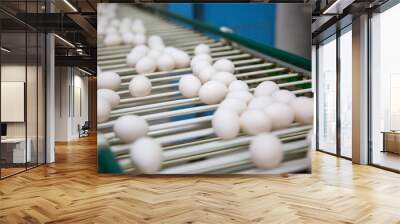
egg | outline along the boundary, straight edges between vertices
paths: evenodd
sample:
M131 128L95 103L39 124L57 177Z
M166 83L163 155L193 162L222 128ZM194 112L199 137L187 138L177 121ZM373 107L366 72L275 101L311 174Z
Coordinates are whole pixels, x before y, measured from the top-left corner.
M150 57L156 60L162 55L162 52L158 50L152 49L150 50L149 50L146 56L149 57Z
M314 113L314 103L312 98L310 98L301 96L292 100L290 103L291 108L294 110L295 116L295 121L296 121L302 124L311 124L313 123Z
M121 83L121 79L119 75L117 73L113 72L103 72L97 75L97 88L100 89L110 89L116 91L119 89Z
M254 98L249 102L248 107L249 109L262 110L264 110L266 107L275 102L275 100L270 96L259 96Z
M115 122L113 127L113 131L114 131L116 136L123 142L126 143L130 143L141 137L146 136L149 129L149 127L147 121L143 118L139 116L135 115L126 115L119 117Z
M149 35L148 42L149 46L162 45L164 45L163 41L161 37L156 35L151 35L150 37Z
M133 77L129 84L129 90L132 96L137 97L141 97L149 95L151 93L152 85L150 79L143 75L137 75Z
M296 95L290 91L285 89L281 89L283 90L279 90L273 93L272 96L273 97L275 101L288 104L289 103L294 99L296 98Z
M179 83L179 90L182 95L187 98L190 98L197 97L200 89L201 87L201 83L199 79L195 76L193 75L184 75L180 78Z
M274 92L279 90L279 87L275 82L271 81L263 81L257 86L254 92L255 96L263 96L261 95L271 96Z
M134 36L133 43L133 44L138 45L144 45L146 42L146 36L144 34L138 33Z
M130 148L130 157L136 167L141 171L146 174L153 174L159 171L161 168L163 158L162 157L162 148L160 144L153 139L148 137L142 137L133 143Z
M210 55L206 54L201 54L194 56L191 61L190 64L193 68L193 65L199 61L205 60L206 61L210 64L212 63L212 59Z
M206 104L216 104L222 101L227 93L227 87L222 83L218 81L208 81L201 87L199 91L199 95L200 101Z
M195 55L204 54L210 54L210 47L208 45L204 44L200 44L196 46L194 51Z
M151 49L157 50L163 52L165 48L166 47L162 44L152 44L154 45L149 45Z
M240 122L241 128L246 134L255 135L264 132L270 132L272 128L272 123L269 117L261 110L255 110L249 109L251 110L247 110L241 114L240 118Z
M232 81L236 80L236 77L232 74L228 72L217 72L212 76L211 80L219 81L223 83L227 86L229 86Z
M262 133L254 136L249 145L249 150L252 161L258 168L267 169L273 168L278 166L282 161L284 157L283 145L279 139L275 136L271 134L266 133Z
M133 33L127 32L125 33L123 33L122 36L122 40L124 44L134 44L134 40L135 36Z
M269 116L272 122L272 128L275 130L280 129L287 128L293 123L295 116L294 110L288 105L287 104L275 102L266 107L264 111L268 117Z
M138 51L133 51L129 53L126 58L126 62L129 68L130 67L135 67L137 62L146 55Z
M216 73L216 71L214 67L210 65L211 66L204 67L201 69L198 75L199 78L202 83L206 83L207 81L211 80L212 76Z
M138 45L134 47L131 51L132 52L137 52L143 55L146 55L150 49L146 45L140 44L142 45Z
M175 62L173 58L173 57L168 54L162 54L157 60L157 67L159 71L172 71L175 67Z
M178 48L170 47L166 47L163 52L163 53L172 55L174 52L181 51L177 49Z
M106 28L106 36L109 35L118 35L118 31L115 27L109 26L111 27Z
M108 89L98 89L97 91L97 95L98 97L102 97L103 99L107 100L111 107L112 108L114 108L119 105L120 101L120 97L119 94L112 90Z
M144 24L142 20L138 20L138 19L134 21L133 20L132 26L131 28L133 32L138 33L145 33L146 31Z
M240 126L239 117L236 112L227 109L221 108L216 111L213 116L212 121L212 127L214 131L215 134L222 139L226 140L228 139L232 139L238 136L240 131Z
M198 60L200 61L195 61L197 62L193 64L192 69L193 74L197 76L200 74L201 70L202 70L210 66L212 66L207 62L209 61L202 60Z
M182 51L179 50L179 51L172 52L171 56L173 57L175 64L176 68L184 68L189 66L190 62L190 58L188 54L186 52Z
M122 40L119 34L115 33L110 33L112 34L107 34L103 41L105 46L111 46L120 45L122 41Z
M97 121L100 123L104 122L108 120L111 112L111 107L108 101L102 97L98 97L97 100Z
M226 72L232 73L232 75L235 71L235 67L232 61L231 61L227 59L219 59L213 64L214 68L216 68L217 71Z
M253 97L253 96L250 92L246 91L232 91L234 92L229 92L226 97L227 98L237 98L247 103L245 104L248 104Z
M229 85L229 86L228 90L231 91L249 91L249 88L246 82L239 80L233 80Z
M226 98L228 99L224 99L219 105L218 108L222 108L231 110L235 112L239 115L243 113L247 108L247 103L239 99L235 98Z
M155 71L157 66L157 65L154 59L150 57L142 57L136 64L136 70L138 74L142 74L151 73Z

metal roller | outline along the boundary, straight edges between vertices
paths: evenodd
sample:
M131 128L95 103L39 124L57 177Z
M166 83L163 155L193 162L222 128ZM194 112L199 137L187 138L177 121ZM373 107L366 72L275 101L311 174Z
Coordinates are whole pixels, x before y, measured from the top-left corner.
M198 97L189 99L183 97L178 90L178 82L181 76L192 73L190 68L176 69L170 72L157 72L145 74L152 82L152 94L144 97L133 97L129 94L128 87L129 82L136 74L135 69L126 66L126 56L134 46L124 45L109 47L102 46L102 39L98 37L98 66L104 71L115 71L122 77L122 86L117 92L121 98L120 105L114 108L108 121L98 124L98 131L101 139L99 148L108 151L107 158L110 163L115 162L122 172L130 174L141 174L129 157L129 145L121 143L112 130L112 126L118 117L129 114L141 115L150 125L148 135L153 138L163 146L163 162L160 174L196 174L200 173L211 174L219 173L262 174L291 173L309 171L310 162L307 158L308 147L305 139L312 126L295 123L289 128L271 132L281 139L284 144L284 160L279 167L268 170L257 169L252 162L247 148L251 137L242 133L236 138L232 140L221 140L215 135L211 126L212 113L219 105L206 105L201 103ZM251 92L261 82L267 80L274 80L281 88L291 90L297 95L303 95L312 96L310 73L305 69L292 65L284 60L275 58L250 49L236 42L225 39L213 39L201 32L173 22L166 17L143 9L126 6L121 12L121 16L131 15L144 21L148 35L156 34L162 37L166 46L171 46L183 49L192 57L195 45L202 43L210 45L212 59L226 58L233 61L236 69L234 74L237 79L245 81L249 86Z

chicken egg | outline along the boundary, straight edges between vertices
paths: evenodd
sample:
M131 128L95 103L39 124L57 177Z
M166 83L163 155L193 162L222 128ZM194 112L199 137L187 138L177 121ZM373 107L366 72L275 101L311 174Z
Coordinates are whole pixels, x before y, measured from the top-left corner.
M195 63L198 63L196 62L204 60L206 61L210 64L212 63L212 59L210 55L206 54L200 54L195 56L194 56L191 61L190 64L193 67Z
M139 116L135 115L126 115L119 117L115 122L113 127L113 131L114 131L116 136L123 142L126 143L130 143L141 137L145 136L148 132L149 128L147 121L143 118Z
M149 45L151 49L157 50L163 52L165 48L166 47L162 44L152 44L154 45Z
M180 78L179 83L179 89L182 95L187 98L192 98L198 96L199 89L201 88L201 83L199 79L196 76L192 75L184 75Z
M290 102L290 107L294 110L295 116L295 121L296 121L302 124L311 124L313 123L314 111L314 103L312 98L311 98L300 96L301 97L297 97Z
M235 112L239 115L243 113L246 110L247 106L246 102L243 101L239 99L235 98L226 98L228 99L224 99L219 105L218 108L222 108L231 110Z
M217 71L226 72L232 73L232 75L235 71L235 67L232 61L231 61L227 59L220 59L216 61L213 66L215 67Z
M146 45L142 44L140 45L138 45L134 47L131 51L132 52L137 52L143 55L146 55L150 49Z
M133 77L129 84L129 90L132 96L137 97L141 97L149 95L151 93L152 85L150 79L143 75L137 75Z
M289 103L294 99L296 98L296 95L290 91L285 89L281 89L273 93L272 96L275 100L275 101L288 104Z
M108 89L98 89L97 92L97 96L102 98L108 101L112 109L119 105L120 101L120 96L115 91Z
M206 104L216 104L222 101L227 93L227 87L222 83L218 81L208 81L201 87L199 91L199 95L200 101Z
M97 75L97 88L100 89L110 89L116 91L119 89L121 83L121 79L119 75L117 73L113 72L103 72Z
M227 86L229 86L232 81L236 80L236 77L232 74L228 72L217 72L212 76L211 80L219 81L223 83Z
M195 55L204 54L210 54L210 47L208 45L204 44L200 44L196 46L194 51Z
M249 91L249 88L246 82L239 80L233 80L229 85L229 91Z
M122 40L124 44L134 44L134 40L135 36L133 33L127 32L125 33L123 33L122 36Z
M111 107L108 101L102 97L98 97L97 100L97 121L100 123L104 122L108 120L111 112Z
M146 36L144 34L138 33L134 36L133 43L133 44L138 45L144 45L146 42Z
M162 52L158 50L152 49L150 50L149 51L146 56L149 57L150 57L156 60L162 55Z
M146 174L153 174L159 171L161 168L163 158L162 157L162 148L160 144L153 139L148 137L142 137L133 143L130 148L130 157L133 162L139 170Z
M250 103L249 102L253 97L253 96L250 92L246 91L232 91L234 92L229 92L227 96L225 97L228 98L237 98L247 103L246 104Z
M178 50L178 51L173 52L171 55L173 57L175 64L176 67L179 68L184 68L189 66L190 62L190 58L188 54L186 52Z
M175 62L173 58L173 57L168 54L162 54L157 60L157 67L159 71L172 71L175 67Z
M112 34L107 34L103 41L105 46L111 46L120 45L122 41L122 40L119 34L115 33L110 33Z
M201 69L198 76L200 80L202 83L206 83L207 81L211 80L212 76L216 73L216 71L214 67L211 65Z
M275 100L270 96L260 96L253 98L249 103L248 108L251 109L260 110L264 110L266 107L275 102Z
M150 57L142 57L136 64L136 70L138 74L142 74L151 73L155 71L157 65L154 59Z
M236 112L232 111L228 109L221 108L216 111L213 116L212 121L212 126L215 134L222 139L232 139L239 135L240 130L240 126L239 117Z
M275 82L271 81L263 81L257 86L254 92L256 97L259 96L265 95L267 96L271 96L274 92L279 90L279 87Z
M265 114L270 117L272 122L272 128L275 130L280 129L287 128L293 123L295 116L294 110L288 105L287 104L275 102L271 104L264 109Z
M246 133L251 135L255 135L264 132L270 132L272 128L272 123L269 117L261 110L254 110L250 109L243 112L240 118L241 129Z
M163 52L163 53L172 55L173 53L179 51L177 48L171 47L166 47Z
M133 51L129 53L126 58L126 62L129 67L135 67L137 62L146 55L138 51Z
M254 136L250 143L249 149L252 161L258 168L267 169L273 168L278 166L282 162L284 154L283 151L283 145L279 139L275 135L265 133L261 133L256 136Z
M148 42L149 46L158 45L164 45L164 43L161 37L156 35L151 35L150 37L149 35Z
M203 60L199 60L195 62L192 67L192 71L194 75L198 76L200 74L201 70L202 70L210 66L212 66L207 62L209 61Z

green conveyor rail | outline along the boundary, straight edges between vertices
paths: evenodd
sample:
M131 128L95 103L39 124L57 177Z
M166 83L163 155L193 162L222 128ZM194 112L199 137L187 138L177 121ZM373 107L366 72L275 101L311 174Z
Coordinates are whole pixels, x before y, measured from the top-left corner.
M110 150L109 146L106 144L100 144L102 143L98 144L97 162L98 172L101 173L115 174L119 174L123 173L123 172L117 161L115 159L112 152Z
M158 8L145 5L142 4L141 7L149 11L189 24L193 26L193 28L218 35L228 40L235 42L251 49L272 57L293 65L308 71L311 71L311 60L305 58L270 46L264 44L241 36L234 33L229 33L221 31L218 27L215 27L203 22L197 20L193 20L173 13L167 11L163 9Z

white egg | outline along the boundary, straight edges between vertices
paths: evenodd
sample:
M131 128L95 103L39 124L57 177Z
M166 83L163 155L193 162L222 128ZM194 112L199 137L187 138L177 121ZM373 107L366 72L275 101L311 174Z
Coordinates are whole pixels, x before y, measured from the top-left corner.
M232 82L237 79L236 78L232 73L226 72L217 72L212 76L211 80L219 81L223 83L227 86L229 86L231 82Z
M120 101L120 97L119 94L112 90L108 89L98 89L97 92L97 96L107 100L112 108L114 108L119 105Z
M208 81L201 87L199 91L199 95L200 101L206 104L216 104L222 101L227 93L227 88L223 83L216 81Z
M187 98L190 98L197 97L200 89L201 87L201 83L199 79L195 76L193 75L184 75L180 78L179 83L179 90L182 95Z
M122 36L122 40L124 44L134 44L134 40L135 36L133 33L127 32L125 33L123 33Z
M111 112L111 107L108 101L105 99L101 97L98 97L97 100L97 120L99 123L104 122L108 120Z
M255 135L264 132L270 132L272 128L272 123L269 117L265 115L265 113L261 110L251 110L251 109L244 112L243 112L240 118L240 122L242 130L246 133L251 135Z
M221 108L231 110L238 114L239 115L243 113L246 110L247 106L246 102L243 101L239 99L235 98L226 98L228 99L224 99L219 105L218 108Z
M230 90L228 91L249 91L249 87L248 87L247 83L241 80L235 80L231 82L228 89Z
M261 133L254 137L253 138L250 143L249 149L252 161L258 168L267 169L273 168L278 166L282 161L284 156L283 151L283 145L279 139L275 136L270 134L265 133Z
M159 71L172 71L175 67L175 62L173 58L173 57L168 54L162 54L157 60L157 67Z
M157 65L154 59L150 57L142 57L136 64L136 70L138 74L142 74L151 73L155 71L157 66Z
M271 81L263 81L257 86L254 92L256 97L259 96L265 95L267 96L271 96L274 92L279 90L279 87L275 82Z
M294 99L290 102L290 106L293 108L295 115L295 121L296 121L302 124L313 124L314 110L313 106L314 106L313 98L310 98L301 96Z
M208 61L203 60L199 60L195 62L192 67L192 71L194 75L198 76L200 74L201 70L202 70L210 66L211 66L208 62Z
M103 72L97 75L97 88L100 89L110 89L116 91L119 89L121 83L121 79L120 77L117 73L113 72Z
M149 46L158 45L164 45L163 41L161 37L156 35L151 35L150 37L149 35L148 42Z
M206 61L210 64L212 63L212 59L210 55L206 54L201 54L194 56L191 61L190 64L193 68L193 65L199 61L205 60Z
M133 32L138 33L145 33L146 31L143 21L139 20L135 20L134 22L133 20L132 26L131 28Z
M107 34L103 41L105 46L111 46L120 45L122 41L122 40L119 34L115 33L110 33L112 34Z
M133 44L138 45L142 45L146 43L146 36L144 34L138 33L134 36L133 43Z
M140 44L142 45L138 45L134 47L131 51L132 52L137 52L143 55L146 55L150 49L146 45Z
M213 116L212 121L212 126L215 134L222 139L232 139L238 136L238 135L240 131L240 126L239 117L236 112L232 111L228 109L221 108L216 111Z
M265 114L270 117L270 118L272 122L272 128L275 130L280 129L287 128L293 123L295 116L294 110L288 105L287 104L275 102L271 104L264 109Z
M212 76L216 73L216 71L214 67L210 65L210 66L205 67L205 68L203 67L200 71L198 75L199 78L202 83L206 83L207 81L211 80Z
M162 55L162 52L158 50L152 49L150 50L149 51L146 56L149 57L150 57L156 60Z
M219 71L228 72L233 74L235 71L235 67L232 61L231 61L227 59L220 59L216 61L213 66L215 67L217 71Z
M249 102L248 107L249 109L262 110L264 110L266 107L275 102L275 100L270 96L259 96L254 98Z
M152 85L150 79L143 75L137 75L133 77L129 84L129 90L132 96L139 97L141 97L149 95L151 93Z
M178 48L170 47L166 47L163 52L163 53L172 55L174 52L181 51L177 49Z
M115 27L109 26L111 27L106 28L106 36L109 35L119 35L118 32L118 31Z
M204 44L200 44L196 46L194 51L195 55L204 54L210 54L210 47L208 45Z
M146 174L153 174L159 171L161 168L163 158L162 157L162 148L160 144L153 139L148 137L142 137L133 143L130 148L130 157L133 162L139 170Z
M228 98L237 98L243 101L247 104L252 100L253 96L250 92L246 91L232 91L234 92L229 92L227 96L225 97Z
M171 54L174 60L176 68L184 68L189 66L190 62L190 58L188 54L186 52L182 51L178 50L180 51L176 51Z
M129 53L126 58L126 62L129 67L135 67L137 62L146 55L138 51L133 51Z
M286 103L288 104L289 103L294 99L296 98L296 95L290 91L285 89L281 89L273 93L272 96L277 102Z
M113 125L113 130L115 134L122 142L126 143L130 143L141 137L146 136L149 129L149 127L147 121L143 118L139 116L135 115L126 115L118 118L115 122L114 127Z
M152 44L154 45L149 45L151 49L157 50L163 52L165 48L166 47L162 44Z

